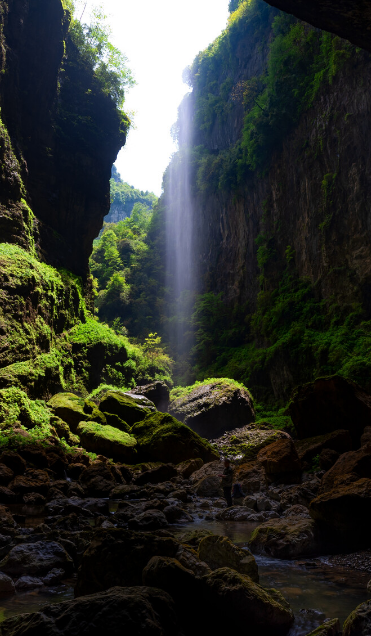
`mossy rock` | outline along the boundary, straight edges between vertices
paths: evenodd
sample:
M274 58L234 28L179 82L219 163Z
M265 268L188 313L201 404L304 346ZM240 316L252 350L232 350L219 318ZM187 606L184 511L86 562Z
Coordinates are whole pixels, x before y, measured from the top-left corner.
M328 620L313 631L306 636L336 636L341 634L341 626L338 618Z
M130 426L123 420L117 415L112 413L104 412L103 415L105 416L107 424L122 431L129 433L130 431Z
M82 447L91 452L104 455L110 458L124 461L130 463L135 463L136 459L136 447L137 443L135 438L127 433L119 430L108 425L104 425L94 422L80 422L77 428L77 433L79 437Z
M223 567L228 567L241 573L247 575L255 582L259 582L258 569L255 559L249 550L243 550L234 544L226 536L210 535L202 539L199 545L198 554L199 559L204 562L213 570Z
M320 548L318 527L312 519L300 517L290 517L288 518L272 519L258 526L253 532L249 542L249 546L253 553L262 553L276 558L289 559L318 553Z
M89 404L87 405L85 400L72 393L65 392L56 394L49 400L48 405L56 416L60 418L68 424L72 432L76 434L78 425L82 421L94 421L104 425L106 424L105 416L99 410L94 403Z
M152 407L142 405L141 400L137 400L134 396L130 396L122 392L116 391L108 391L101 401L99 407L100 411L116 415L130 426L145 419L155 408L153 404ZM149 400L146 402L152 404Z
M228 378L208 379L203 382L197 382L193 386L182 389L174 389L171 393L172 400L169 405L169 413L176 417L197 433L208 439L216 439L226 432L247 425L255 420L255 415L252 398L248 390L242 385Z
M188 427L180 422L170 415L157 412L148 415L143 421L135 424L131 429L131 434L135 436L138 442L138 453L141 461L160 461L165 463L170 462L176 464L189 459L200 458L205 462L209 462L218 459L219 455L209 443L198 435Z
M80 442L78 436L72 433L68 424L58 417L53 414L50 419L50 425L54 427L59 438L65 440L68 444L73 445L78 445Z

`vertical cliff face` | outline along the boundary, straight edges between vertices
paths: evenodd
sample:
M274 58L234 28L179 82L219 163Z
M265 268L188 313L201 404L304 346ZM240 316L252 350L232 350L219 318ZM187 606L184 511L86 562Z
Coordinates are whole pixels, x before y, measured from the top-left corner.
M340 371L367 386L371 375L367 361L369 353L371 264L370 154L371 66L369 54L257 1L240 3L225 33L196 59L190 70L193 134L190 152L192 159L194 240L198 247L196 261L201 293L220 294L227 316L223 330L212 332L219 345L210 339L208 347L204 335L221 308L210 319L210 303L195 312L198 344L193 358L201 375L223 372L249 383L257 396L270 392L280 399L286 399L295 384L311 379L313 375ZM243 307L244 316L235 321L235 312ZM178 123L182 139L182 117ZM207 347L214 352L206 356Z
M125 140L128 121L117 109L110 96L104 94L97 83L92 70L86 64L68 35L69 14L63 10L60 0L11 0L7 3L1 2L2 33L1 62L3 69L0 85L1 116L8 133L8 151L5 141L1 148L8 158L3 179L7 184L7 198L1 217L3 235L0 240L16 242L25 246L29 240L29 213L20 199L25 199L36 217L33 225L38 251L44 260L54 265L64 267L80 275L86 276L93 238L98 234L109 208L109 182L112 163Z

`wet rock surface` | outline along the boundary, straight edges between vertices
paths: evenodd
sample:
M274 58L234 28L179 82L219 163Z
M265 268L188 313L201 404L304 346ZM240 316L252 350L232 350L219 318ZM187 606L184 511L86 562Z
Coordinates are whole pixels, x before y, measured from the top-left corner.
M172 415L183 422L200 435L208 439L215 439L228 430L248 424L254 421L255 415L251 396L247 390L225 382L221 380L200 385L191 391L188 395L176 399L170 402L169 411Z

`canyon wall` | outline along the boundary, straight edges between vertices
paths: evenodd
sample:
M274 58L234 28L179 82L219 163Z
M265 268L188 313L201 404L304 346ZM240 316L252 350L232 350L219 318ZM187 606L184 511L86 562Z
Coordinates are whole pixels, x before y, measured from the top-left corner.
M370 162L371 66L369 54L332 35L324 33L257 0L250 3L240 2L225 33L197 57L187 75L193 90L186 99L191 102L193 137L188 154L191 163L195 253L193 265L198 272L199 294L210 293L222 299L231 323L213 337L227 343L217 349L211 339L208 345L203 334L207 329L209 307L191 320L199 342L191 355L198 376L224 373L246 382L258 396L273 393L276 399L286 400L293 386L320 374L341 372L369 387L371 378L369 362L371 303L371 245ZM182 120L182 106L177 127L181 150L176 160L182 167L182 129L190 125ZM234 322L233 339L226 335ZM240 310L238 321L233 317Z
M0 3L1 35L1 58L0 97L2 128L2 142L0 151L5 159L2 163L0 177L4 186L1 193L0 240L26 246L34 239L40 257L52 265L65 268L85 278L88 273L88 261L93 241L102 226L104 216L109 210L109 182L112 164L125 140L129 120L117 108L112 98L101 90L93 72L68 35L70 16L64 9L60 0L11 0ZM34 216L31 229L30 208Z

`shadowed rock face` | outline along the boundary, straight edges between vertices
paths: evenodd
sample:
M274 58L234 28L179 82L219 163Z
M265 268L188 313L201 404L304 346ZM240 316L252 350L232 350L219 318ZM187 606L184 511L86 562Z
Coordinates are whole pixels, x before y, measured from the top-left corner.
M314 26L333 33L348 40L354 44L371 52L371 6L368 0L266 0L268 4L286 12L294 15L298 18L307 22Z
M119 112L110 96L104 94L97 84L92 71L83 61L79 52L68 36L69 14L65 12L60 0L17 1L4 2L0 0L0 17L1 37L0 70L4 71L0 79L1 119L9 134L10 145L0 165L0 179L6 182L6 192L0 196L0 227L2 240L26 247L30 244L29 234L34 232L39 252L43 259L53 265L66 268L79 275L86 275L93 240L101 229L104 215L109 211L109 183L111 167L120 148L124 144L128 120ZM24 222L28 212L21 199L25 199L36 217L36 223Z

